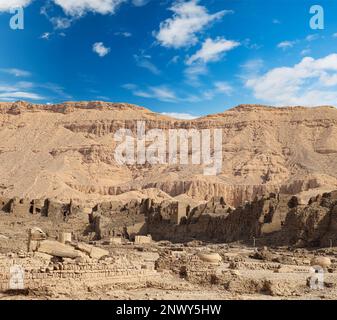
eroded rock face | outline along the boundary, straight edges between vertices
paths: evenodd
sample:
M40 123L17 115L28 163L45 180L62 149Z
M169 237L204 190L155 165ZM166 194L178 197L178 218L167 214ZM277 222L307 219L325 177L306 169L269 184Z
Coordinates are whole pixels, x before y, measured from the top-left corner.
M328 193L312 198L307 206L298 206L290 210L285 221L284 230L282 230L282 236L291 243L300 246L331 246L335 244L337 240L337 219L337 193L335 190L334 192Z
M178 225L170 223L159 218L152 214L148 215L148 230L156 240L167 239L173 241L187 241L193 239L224 242L245 241L252 243L258 241L258 245L265 243L276 245L292 245L301 247L323 247L335 245L337 241L337 191L313 197L307 205L298 197L272 193L268 196L261 197L236 209L230 208L223 202L223 198L216 198L204 205L194 208L188 216Z
M308 197L323 190L334 190L337 186L337 161L335 155L337 151L337 110L331 107L305 108L300 107L286 108L277 108L255 105L243 105L219 114L211 115L190 121L173 119L134 105L99 102L73 102L51 105L39 105L22 102L0 104L0 182L2 196L10 198L16 196L29 199L50 198L65 202L71 199L93 203L113 200L116 196L132 191L147 188L156 188L165 192L171 196L185 194L197 200L209 200L215 196L222 196L229 205L237 207L254 198L271 192L302 195ZM137 120L146 121L146 130L161 129L167 133L169 129L194 129L198 130L219 128L223 130L222 139L223 160L221 173L215 177L203 176L203 166L177 165L142 165L124 166L117 163L114 158L116 143L112 137L119 128L127 128L136 136Z

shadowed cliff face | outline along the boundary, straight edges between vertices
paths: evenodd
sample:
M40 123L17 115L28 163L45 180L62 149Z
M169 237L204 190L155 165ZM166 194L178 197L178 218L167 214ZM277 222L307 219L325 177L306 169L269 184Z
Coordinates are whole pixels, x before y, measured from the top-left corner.
M221 203L218 199L214 199L193 209L186 217L181 219L179 223L168 222L163 213L149 213L147 220L147 231L157 240L167 240L179 242L195 240L227 242L242 241L251 245L255 244L259 246L266 245L282 246L287 245L302 247L327 247L335 245L337 241L337 190L312 197L306 205L299 197L273 193L268 196L263 196L235 209L231 208L223 202Z
M305 199L320 192L334 189L337 185L337 109L329 107L306 108L302 107L282 108L248 105L240 106L220 114L212 115L189 121L179 120L151 112L145 108L132 105L98 102L72 102L54 105L35 105L22 102L15 103L0 103L0 178L1 193L6 197L53 198L66 201L70 199L93 202L113 200L118 195L135 190L150 188L161 190L173 197L183 194L198 200L207 200L214 196L223 196L228 204L236 207L257 196L270 192L279 192L291 194L299 194ZM222 129L222 170L218 176L203 176L203 165L120 165L115 161L114 152L117 144L114 138L115 132L122 128L130 129L133 136L137 134L137 120L145 121L146 130L161 129L166 132L171 129ZM192 155L192 147L188 152Z

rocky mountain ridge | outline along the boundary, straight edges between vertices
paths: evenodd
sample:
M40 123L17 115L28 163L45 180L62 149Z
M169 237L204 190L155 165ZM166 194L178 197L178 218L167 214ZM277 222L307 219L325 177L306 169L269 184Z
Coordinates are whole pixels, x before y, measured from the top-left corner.
M273 192L296 194L308 199L313 195L335 189L337 185L337 111L334 107L325 106L313 108L297 107L278 108L258 105L242 105L218 114L210 115L193 120L180 120L152 112L146 108L124 103L86 102L70 102L48 105L40 105L23 102L0 103L0 192L5 197L52 198L63 201L69 200L94 202L110 200L117 196L131 191L136 192L149 188L161 190L173 197L184 194L196 200L207 200L214 196L223 196L228 204L236 207L258 195ZM146 129L161 129L166 132L170 129L222 129L222 140L223 160L221 173L216 176L203 176L203 165L120 165L115 161L114 152L116 145L113 135L119 128L128 128L135 137L138 119L146 122Z

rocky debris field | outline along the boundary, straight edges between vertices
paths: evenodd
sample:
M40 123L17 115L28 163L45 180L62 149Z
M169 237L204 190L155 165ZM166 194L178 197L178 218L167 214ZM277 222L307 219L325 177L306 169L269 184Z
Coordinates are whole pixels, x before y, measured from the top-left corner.
M183 243L172 243L168 241L151 241L143 242L141 238L134 242L124 240L111 242L103 241L86 242L79 239L68 241L62 244L57 233L47 220L34 221L42 228L34 228L32 220L22 218L14 223L9 216L2 218L0 229L0 271L0 284L3 285L0 295L0 299L118 299L189 299L193 300L204 299L337 299L337 248L308 249L291 247L272 247L248 246L238 242L230 244L215 244L195 240ZM15 291L6 286L14 275L10 273L13 266L20 266L24 273L23 288ZM40 242L38 249L27 251L30 233L30 241ZM67 249L77 251L76 255L69 257ZM96 255L92 254L93 247L103 254ZM52 251L61 247L67 251Z

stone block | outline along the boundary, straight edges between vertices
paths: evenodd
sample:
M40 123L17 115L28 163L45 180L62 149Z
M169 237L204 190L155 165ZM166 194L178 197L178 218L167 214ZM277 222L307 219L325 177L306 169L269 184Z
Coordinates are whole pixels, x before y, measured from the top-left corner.
M152 243L152 238L149 234L149 236L145 236L137 235L135 237L135 244L148 244Z
M37 251L40 252L48 254L54 256L65 258L76 258L80 256L79 252L78 252L72 247L61 243L57 241L49 240L44 240L39 243Z

